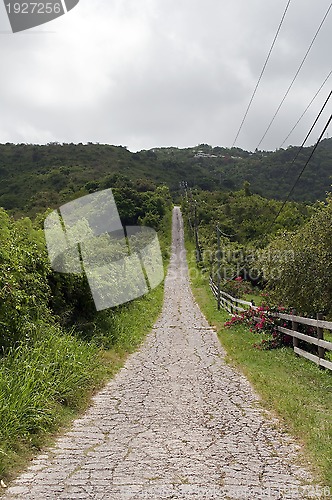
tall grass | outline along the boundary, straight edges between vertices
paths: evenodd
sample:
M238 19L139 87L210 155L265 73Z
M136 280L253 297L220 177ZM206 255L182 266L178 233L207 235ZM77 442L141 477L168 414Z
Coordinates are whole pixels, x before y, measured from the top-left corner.
M10 466L18 451L35 444L35 437L55 428L61 419L62 414L61 407L74 409L79 407L83 400L87 390L96 386L103 376L104 371L99 361L98 348L92 344L87 344L68 333L62 332L59 327L41 323L36 325L38 338L32 343L21 343L0 360L0 476L4 474Z

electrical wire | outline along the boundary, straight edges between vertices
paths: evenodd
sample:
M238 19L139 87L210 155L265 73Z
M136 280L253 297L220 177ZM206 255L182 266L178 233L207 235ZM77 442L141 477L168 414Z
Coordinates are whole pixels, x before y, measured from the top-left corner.
M218 230L220 234L225 237L229 239L238 235L238 233L237 233L230 235L227 234L222 231L219 227L220 226L216 226L217 232Z
M298 76L305 62L314 43L327 17L332 7L332 1L326 12L308 48L302 61L294 76L292 81L287 90L280 103L269 124L265 132L259 142L256 149L258 149L261 144L265 138L271 127L280 110L288 95Z
M283 23L285 17L290 4L291 0L288 0L286 7L276 33L270 49L268 55L266 59L254 90L247 108L241 123L239 129L233 142L232 146L233 148L235 144L243 127L244 123L246 119L259 86L261 81L267 65L274 47Z
M330 77L332 73L332 70L331 70L318 90L304 111L291 130L280 146L279 149L283 147L283 146L286 142L295 129L302 119L322 89Z
M277 214L270 226L269 225L268 233L273 226L280 215L285 206L299 181L308 165L312 158L318 146L322 139L332 120L332 113L326 124L315 145L309 157L293 185Z
M285 173L282 177L281 180L287 176L295 162L303 148L306 142L311 134L313 130L324 110L332 94L331 90L321 109L314 122L297 152L295 156L290 165Z

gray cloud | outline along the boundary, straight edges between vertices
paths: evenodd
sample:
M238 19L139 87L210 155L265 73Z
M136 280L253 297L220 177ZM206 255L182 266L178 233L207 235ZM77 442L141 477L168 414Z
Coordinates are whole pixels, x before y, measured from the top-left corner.
M19 34L9 34L3 6L0 10L0 55L2 63L0 141L43 143L56 140L63 142L104 142L127 145L131 150L171 145L182 147L205 142L215 145L230 146L234 139L287 2L272 2L235 0L143 0L139 2L132 0L81 0L77 7L64 16L44 26ZM329 4L329 0L293 0L250 113L237 142L238 146L251 151L255 148L295 73ZM329 51L331 44L332 16L331 12L301 73L277 119L261 146L264 150L278 148L331 69ZM329 92L330 81L289 140L289 144L300 144ZM330 111L327 110L312 138L313 143Z

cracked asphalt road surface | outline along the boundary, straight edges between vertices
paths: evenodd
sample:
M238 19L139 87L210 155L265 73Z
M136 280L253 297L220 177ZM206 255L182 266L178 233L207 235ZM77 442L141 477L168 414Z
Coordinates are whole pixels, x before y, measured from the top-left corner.
M102 499L113 500L172 499L267 499L302 499L313 478L299 463L299 447L292 439L279 429L278 422L261 409L259 399L244 376L225 362L223 350L215 334L195 303L190 290L184 248L181 211L176 207L173 214L173 234L172 257L165 285L165 299L162 315L140 349L129 358L125 366L107 386L94 397L92 405L83 417L75 421L70 431L58 439L53 447L32 461L32 465L12 485L6 492L5 499Z

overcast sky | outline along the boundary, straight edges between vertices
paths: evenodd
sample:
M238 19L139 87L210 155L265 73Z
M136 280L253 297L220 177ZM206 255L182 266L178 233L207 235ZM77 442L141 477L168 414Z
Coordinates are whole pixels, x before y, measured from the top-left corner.
M80 0L79 4L67 14L41 27L15 34L11 34L4 5L0 4L0 49L1 55L0 102L0 142L46 143L51 141L68 142L96 142L127 146L132 151L164 146L190 147L202 143L230 147L234 140L286 6L287 0ZM248 150L256 148L303 58L330 4L330 0L292 0L278 39L250 112L236 143L238 147ZM331 11L292 90L275 121L259 149L274 150L280 146L332 68L332 15ZM284 147L301 144L331 88L332 76ZM308 143L316 141L332 110L332 98Z

